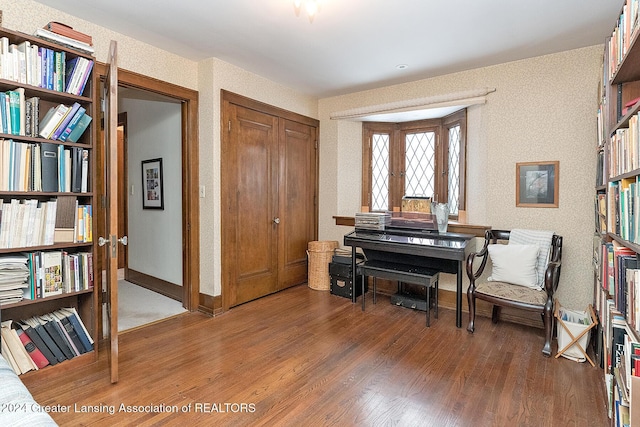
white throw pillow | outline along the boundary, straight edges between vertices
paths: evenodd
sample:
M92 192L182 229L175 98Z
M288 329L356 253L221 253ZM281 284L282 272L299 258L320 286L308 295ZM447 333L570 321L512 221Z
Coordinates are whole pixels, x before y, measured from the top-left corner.
M498 244L492 244L488 246L489 255L493 265L492 274L487 280L505 282L540 290L538 283L536 266L538 257L538 245Z

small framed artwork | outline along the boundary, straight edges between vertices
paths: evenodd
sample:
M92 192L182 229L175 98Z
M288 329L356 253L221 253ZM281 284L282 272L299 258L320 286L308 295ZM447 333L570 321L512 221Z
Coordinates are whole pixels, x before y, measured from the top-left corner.
M142 161L142 165L143 209L164 209L163 196L163 179L162 158L154 159Z
M516 163L516 207L522 207L558 208L559 186L559 161L550 161L548 162L530 162Z

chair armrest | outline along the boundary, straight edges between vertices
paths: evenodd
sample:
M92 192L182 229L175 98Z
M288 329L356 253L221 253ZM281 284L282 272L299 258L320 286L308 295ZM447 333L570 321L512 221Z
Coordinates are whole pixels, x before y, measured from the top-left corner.
M469 254L466 261L466 269L467 275L469 279L472 284L481 276L487 263L488 255L488 250L487 248L489 241L485 239L485 243L480 251ZM477 258L481 258L480 264L474 273L474 262Z
M548 264L545 273L544 287L547 294L550 298L552 298L558 286L561 268L561 261L553 261Z

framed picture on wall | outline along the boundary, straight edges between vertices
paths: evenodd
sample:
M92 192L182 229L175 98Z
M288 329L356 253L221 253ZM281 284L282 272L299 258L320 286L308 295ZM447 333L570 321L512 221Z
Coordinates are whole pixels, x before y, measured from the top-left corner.
M548 162L530 162L516 163L516 207L545 207L558 208L559 184L559 161L550 161Z
M141 161L142 163L142 179L143 209L164 209L163 181L162 158Z

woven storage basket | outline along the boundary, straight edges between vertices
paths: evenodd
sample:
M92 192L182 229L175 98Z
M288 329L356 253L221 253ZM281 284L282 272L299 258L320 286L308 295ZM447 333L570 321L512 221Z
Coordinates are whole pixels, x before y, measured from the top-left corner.
M313 289L318 290L330 290L329 264L331 261L334 251L339 245L338 241L311 241L308 245L308 286Z

